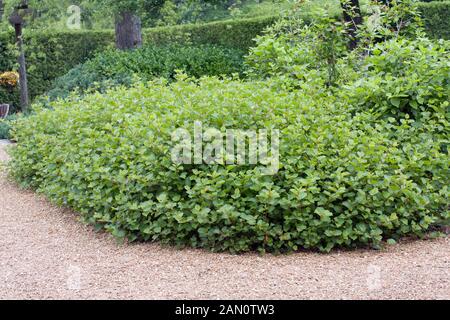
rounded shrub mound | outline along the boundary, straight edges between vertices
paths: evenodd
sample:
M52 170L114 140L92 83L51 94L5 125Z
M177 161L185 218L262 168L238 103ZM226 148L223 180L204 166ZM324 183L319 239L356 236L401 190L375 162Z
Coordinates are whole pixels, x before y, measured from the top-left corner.
M110 50L99 54L87 62L76 67L63 76L55 80L53 86L47 94L51 100L58 98L65 98L74 90L83 93L89 89L95 89L103 92L108 88L120 85L131 85L136 77L144 81L162 77L173 80L178 70L182 70L187 74L194 77L230 75L243 72L243 53L239 50L210 45L199 45L194 47L177 45L168 45L163 47L148 46L141 49L126 51Z
M359 245L379 246L383 239L396 239L402 235L422 234L434 224L448 221L448 154L442 152L439 140L431 134L433 122L427 124L427 129L415 126L413 120L377 122L371 114L365 112L349 115L332 97L306 95L299 92L281 92L270 82L245 82L205 78L200 80L181 79L170 84L161 80L98 94L88 95L81 101L59 101L53 104L53 110L43 109L16 124L14 132L18 145L13 150L9 173L25 186L36 188L57 203L74 208L88 222L107 230L117 237L236 252L253 250L279 252L308 248L327 251L335 247L351 247ZM278 171L268 176L263 164L244 165L230 164L177 164L172 161L172 136L176 129L184 128L193 135L195 121L201 121L204 128L215 128L224 136L227 129L253 130L262 129L279 129L280 135Z

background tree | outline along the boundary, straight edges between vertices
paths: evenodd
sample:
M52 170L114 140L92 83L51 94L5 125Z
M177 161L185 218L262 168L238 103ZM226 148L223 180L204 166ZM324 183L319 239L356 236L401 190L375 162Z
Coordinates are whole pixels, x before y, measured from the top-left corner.
M137 48L142 46L142 33L141 18L137 13L144 12L144 8L150 11L163 5L164 1L158 0L96 0L101 4L103 8L109 8L113 13L115 21L116 48L123 50Z
M340 1L343 12L344 20L348 27L348 33L350 37L349 46L350 49L355 49L358 43L357 32L359 27L363 22L360 5L359 0L342 0Z

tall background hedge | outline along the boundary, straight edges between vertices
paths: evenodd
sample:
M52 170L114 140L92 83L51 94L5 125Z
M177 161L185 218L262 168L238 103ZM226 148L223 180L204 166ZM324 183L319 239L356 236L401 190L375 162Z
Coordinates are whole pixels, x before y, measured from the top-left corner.
M25 36L27 65L30 96L33 98L45 92L50 86L54 79L66 73L72 68L77 65L92 57L96 52L105 50L114 41L114 35L112 31L63 31L61 32L50 32L28 33ZM2 58L0 62L0 71L17 70L15 54L11 49L11 44L14 40L13 34L7 33L0 33L0 55ZM10 103L15 111L19 103L19 99L18 90L10 91L0 87L0 103Z
M101 30L97 31L78 31L26 32L25 38L27 61L29 76L29 86L31 99L46 92L50 86L53 80L65 74L75 66L91 58L95 53L106 49L114 44L114 34L112 30ZM276 20L278 16L270 16L248 19L222 21L204 24L197 24L145 29L143 35L145 43L150 44L161 45L174 42L196 44L216 44L246 51L252 46L254 38L263 32L265 28ZM420 4L427 31L431 37L450 39L450 1L434 1ZM0 71L17 70L15 54L11 48L14 41L13 33L3 31L0 35ZM0 87L0 103L8 103L13 106L13 110L17 109L19 99L17 90L9 91Z
M439 1L434 1L423 3L421 3L420 7L425 24L425 27L429 35L436 38L450 39L450 1L444 0Z

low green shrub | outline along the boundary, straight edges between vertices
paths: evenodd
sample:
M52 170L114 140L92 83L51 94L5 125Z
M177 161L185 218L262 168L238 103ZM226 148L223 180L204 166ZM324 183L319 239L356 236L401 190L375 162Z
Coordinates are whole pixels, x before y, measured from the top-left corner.
M130 85L135 77L145 81L158 77L173 79L176 74L177 70L181 70L190 76L197 77L208 75L212 76L239 74L243 72L243 53L238 50L228 49L210 45L201 45L194 47L172 45L163 47L157 47L149 46L141 49L130 51L123 51L111 50L99 54L94 58L70 71L64 76L55 80L54 85L47 95L52 99L67 97L70 92L78 88L81 94L88 89L93 88L103 91L112 86L121 85Z
M15 114L10 115L4 119L0 119L0 139L10 139L11 137L10 133L13 122L17 120L17 119L22 115L17 113Z
M448 200L449 154L441 152L441 138L431 134L439 124L432 121L427 122L427 127L416 127L414 120L390 121L377 121L371 113L361 112L351 115L346 105L325 94L316 95L281 90L269 80L262 82L246 82L205 78L197 81L182 80L169 84L161 80L135 85L132 89L118 88L103 95L92 94L77 102L59 100L53 104L53 110L37 109L35 114L19 121L14 130L18 146L11 150L10 174L24 186L36 188L58 204L72 207L81 214L85 221L104 228L117 237L236 252L252 250L276 252L310 248L327 251L335 247L378 246L382 240L426 232L432 225L449 219ZM204 127L218 128L225 136L225 129L255 130L264 128L280 130L280 170L275 175L264 175L260 165L178 165L171 160L172 134L178 127L193 132L193 121L202 121Z

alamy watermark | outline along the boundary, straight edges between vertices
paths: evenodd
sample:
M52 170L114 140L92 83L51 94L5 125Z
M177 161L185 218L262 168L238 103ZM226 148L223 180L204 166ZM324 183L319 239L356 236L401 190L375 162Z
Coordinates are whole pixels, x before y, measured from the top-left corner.
M82 271L80 267L74 265L70 265L67 269L67 274L66 285L69 290L73 290L77 291L81 289L81 279Z
M275 175L279 169L279 145L280 135L279 130L273 129L244 130L234 129L229 129L222 131L215 128L203 128L202 122L195 122L193 133L183 128L176 129L172 136L172 141L174 145L172 149L172 161L176 164L193 164L198 165L203 164L212 165L216 164L223 165L255 165L260 167L263 175Z
M370 264L367 268L367 276L366 280L368 289L371 291L376 290L380 290L382 287L382 280L381 278L382 270L380 266L372 264Z
M79 6L75 5L70 5L67 9L67 13L69 16L66 21L66 25L68 29L77 30L81 29L81 9Z

